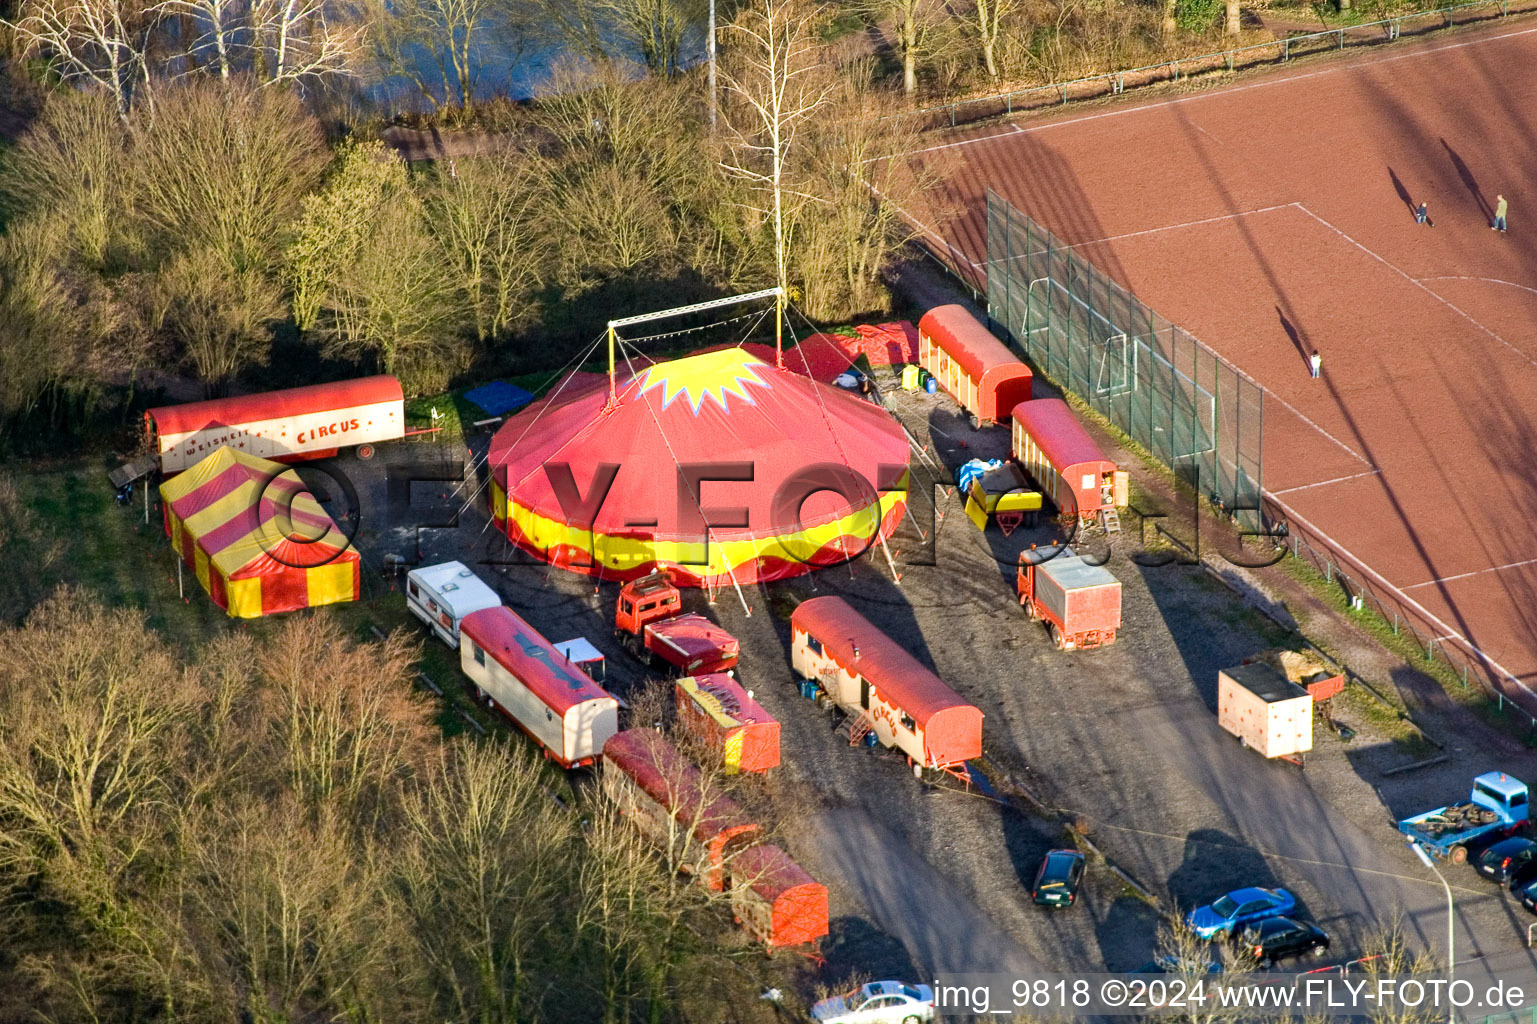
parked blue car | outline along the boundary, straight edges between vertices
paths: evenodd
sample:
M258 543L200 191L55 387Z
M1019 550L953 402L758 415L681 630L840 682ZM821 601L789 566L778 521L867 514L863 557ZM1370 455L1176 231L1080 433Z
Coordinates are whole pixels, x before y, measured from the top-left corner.
M1286 890L1253 887L1232 891L1210 904L1196 908L1187 915L1186 923L1198 938L1211 939L1224 934L1230 934L1236 926L1290 914L1295 907L1295 898Z

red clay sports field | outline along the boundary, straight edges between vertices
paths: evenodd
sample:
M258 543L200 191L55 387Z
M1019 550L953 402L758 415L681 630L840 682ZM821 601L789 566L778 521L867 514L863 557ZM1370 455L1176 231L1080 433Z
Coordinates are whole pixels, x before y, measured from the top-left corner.
M950 220L913 209L934 248L977 279L986 271L985 191L991 188L1267 388L1263 439L1264 487L1271 504L1311 543L1328 545L1379 593L1390 591L1439 643L1476 652L1528 707L1537 710L1537 214L1537 107L1530 95L1537 64L1537 24L1515 21L1253 76L1229 86L1154 101L1085 107L1050 120L990 123L961 136L935 137L934 153L947 153ZM1492 207L1501 192L1510 202L1510 233L1490 231ZM1323 379L1310 380L1305 353L1314 346L1322 353ZM1428 201L1433 228L1416 225L1413 207Z

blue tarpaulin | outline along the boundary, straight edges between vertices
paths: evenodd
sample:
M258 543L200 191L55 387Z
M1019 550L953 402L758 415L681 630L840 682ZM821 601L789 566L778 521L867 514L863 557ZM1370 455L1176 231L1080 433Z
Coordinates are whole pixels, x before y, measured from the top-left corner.
M531 393L503 381L495 381L464 393L464 397L491 416L498 416L517 410L532 401L534 397Z

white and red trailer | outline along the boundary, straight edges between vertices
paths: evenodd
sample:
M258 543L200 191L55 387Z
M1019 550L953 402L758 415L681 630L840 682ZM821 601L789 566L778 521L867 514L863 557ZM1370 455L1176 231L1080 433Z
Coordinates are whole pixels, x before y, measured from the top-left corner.
M150 409L144 416L150 450L158 455L161 473L169 475L189 468L214 449L226 445L268 460L289 461L330 457L343 447L359 446L359 454L368 457L372 444L399 439L406 435L403 393L399 382L394 376L383 375Z
M919 775L923 768L944 769L963 774L965 761L981 756L983 712L956 694L946 683L837 596L823 596L802 602L792 613L792 666L803 679L812 680L834 703L852 717L850 743L872 734L880 744L903 750Z
M477 697L505 715L542 747L548 757L566 769L592 763L601 755L604 743L618 731L618 701L563 655L519 615L503 605L469 613L461 620L459 646L462 672L475 684Z
M653 729L639 728L616 733L603 744L602 791L624 817L657 847L670 852L669 860L713 892L724 891L728 864L740 849L754 842L762 830L741 808Z

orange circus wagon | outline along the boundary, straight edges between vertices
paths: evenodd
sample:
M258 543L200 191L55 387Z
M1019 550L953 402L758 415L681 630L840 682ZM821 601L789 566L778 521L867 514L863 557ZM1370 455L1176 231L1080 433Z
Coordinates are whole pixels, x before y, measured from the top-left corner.
M1076 513L1081 520L1092 520L1127 504L1128 477L1106 458L1063 400L1042 398L1016 405L1012 412L1012 454L1063 514Z
M765 844L743 850L732 859L727 871L732 884L731 900L736 918L753 937L772 949L813 944L829 933L827 888L817 882L778 846Z
M1033 372L1012 352L962 306L953 304L932 308L919 321L919 362L971 415L973 428L1005 420L1016 405L1032 398Z
M680 723L691 733L719 752L727 775L742 772L764 772L780 764L780 724L759 705L750 693L731 677L722 672L681 679L676 685L676 705Z
M669 859L711 891L724 891L726 865L739 849L755 840L761 830L758 824L751 822L735 802L711 785L692 764L653 729L632 729L614 734L603 745L602 791L625 818L653 843L666 851L671 846Z
M856 743L872 735L880 744L904 751L919 776L923 768L943 769L965 777L965 762L981 755L983 712L956 694L948 685L836 595L804 600L792 613L792 664L798 675L814 684L851 717L850 743Z

